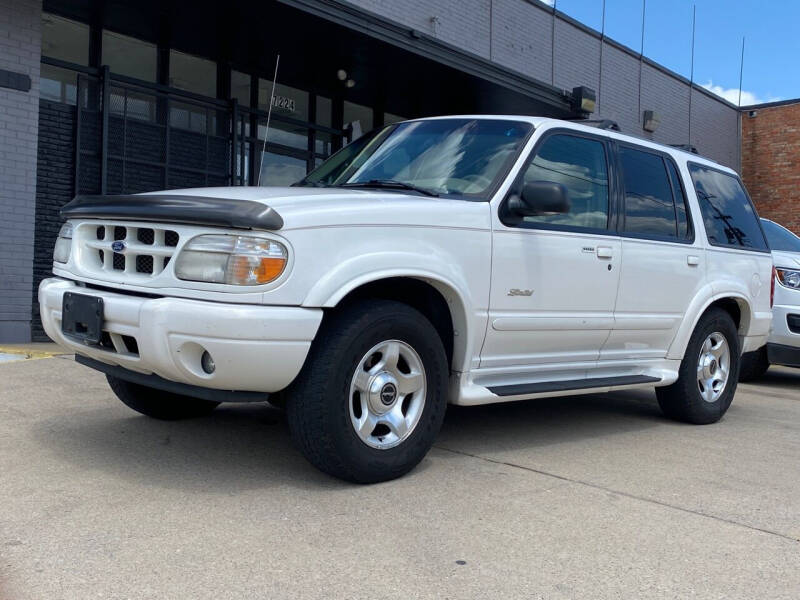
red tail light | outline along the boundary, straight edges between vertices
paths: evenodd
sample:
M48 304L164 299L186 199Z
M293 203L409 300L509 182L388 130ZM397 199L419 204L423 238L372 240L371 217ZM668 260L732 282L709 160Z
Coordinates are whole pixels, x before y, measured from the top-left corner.
M777 272L775 267L773 265L771 281L770 301L770 305L771 309L774 305L775 284L777 277Z

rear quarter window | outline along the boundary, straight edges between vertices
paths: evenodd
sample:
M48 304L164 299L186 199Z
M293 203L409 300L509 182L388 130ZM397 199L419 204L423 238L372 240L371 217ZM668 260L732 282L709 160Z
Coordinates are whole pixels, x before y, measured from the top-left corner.
M759 223L755 209L738 177L715 169L694 163L689 163L688 167L693 181L702 215L705 229L711 245L768 252L769 248Z

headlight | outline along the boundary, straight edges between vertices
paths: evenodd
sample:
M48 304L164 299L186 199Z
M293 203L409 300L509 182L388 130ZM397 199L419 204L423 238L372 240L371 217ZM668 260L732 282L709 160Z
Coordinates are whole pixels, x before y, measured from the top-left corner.
M777 278L780 283L785 287L792 289L800 289L800 271L776 268Z
M73 226L69 223L65 223L60 230L55 245L53 258L55 262L62 263L67 263L69 259L70 255L73 231Z
M229 235L202 235L191 240L183 247L176 262L175 271L177 277L183 280L236 285L260 285L268 283L278 278L285 268L288 257L287 247L276 241L263 238Z

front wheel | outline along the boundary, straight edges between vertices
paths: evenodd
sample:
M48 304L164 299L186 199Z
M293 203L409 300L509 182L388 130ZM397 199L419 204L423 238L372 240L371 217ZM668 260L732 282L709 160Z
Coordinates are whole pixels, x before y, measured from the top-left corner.
M719 308L712 308L702 316L691 337L679 370L679 379L670 386L656 388L658 402L665 415L674 419L695 424L707 424L717 422L725 413L733 400L739 375L740 360L738 334L734 323L729 313Z
M287 393L287 418L293 438L307 459L320 470L342 479L362 483L385 481L405 474L420 462L432 445L444 418L449 368L442 342L434 327L421 313L403 303L381 300L366 300L358 303L328 317L316 339L302 371Z

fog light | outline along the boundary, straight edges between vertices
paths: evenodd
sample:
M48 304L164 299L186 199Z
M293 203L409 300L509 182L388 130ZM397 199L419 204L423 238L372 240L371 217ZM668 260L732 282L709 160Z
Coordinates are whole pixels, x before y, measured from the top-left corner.
M210 374L214 373L215 369L215 364L213 359L208 351L204 351L201 357L201 364L202 368L205 373Z

